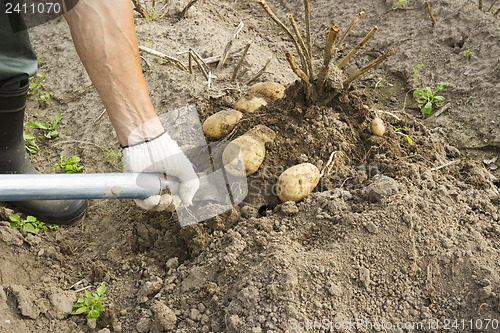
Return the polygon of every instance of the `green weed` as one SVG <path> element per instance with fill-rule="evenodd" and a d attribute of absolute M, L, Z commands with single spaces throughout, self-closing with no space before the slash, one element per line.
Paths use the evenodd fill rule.
<path fill-rule="evenodd" d="M 35 141 L 36 141 L 36 138 L 32 135 L 24 131 L 23 132 L 23 136 L 25 143 L 25 148 L 27 152 L 27 153 L 34 154 L 38 153 L 39 149 L 39 148 Z"/>
<path fill-rule="evenodd" d="M 9 216 L 10 222 L 11 227 L 22 229 L 30 233 L 36 234 L 40 231 L 47 231 L 49 230 L 56 231 L 58 227 L 57 225 L 53 225 L 47 226 L 44 222 L 38 221 L 36 217 L 32 216 L 27 216 L 27 219 L 22 219 L 18 214 L 14 214 Z"/>
<path fill-rule="evenodd" d="M 105 300 L 107 298 L 102 297 L 106 290 L 104 282 L 100 287 L 97 288 L 97 293 L 92 294 L 90 291 L 86 290 L 85 293 L 85 298 L 79 297 L 73 307 L 77 308 L 71 313 L 75 315 L 82 314 L 87 314 L 88 321 L 92 320 L 96 320 L 101 314 L 104 309 L 103 305 L 99 303 L 101 300 Z"/>
<path fill-rule="evenodd" d="M 426 65 L 423 64 L 417 64 L 416 66 L 412 66 L 411 69 L 412 73 L 411 76 L 413 80 L 413 84 L 414 88 L 417 84 L 417 81 L 420 75 L 420 69 Z"/>
<path fill-rule="evenodd" d="M 28 89 L 28 96 L 34 97 L 38 102 L 40 107 L 45 107 L 48 100 L 54 97 L 54 94 L 48 92 L 43 90 L 43 86 L 42 83 L 48 75 L 45 73 L 37 73 L 36 76 L 30 79 L 30 83 Z"/>
<path fill-rule="evenodd" d="M 63 156 L 60 156 L 60 162 L 55 164 L 54 163 L 53 169 L 59 168 L 65 171 L 65 173 L 80 173 L 84 167 L 77 164 L 80 162 L 80 157 L 74 156 L 71 157 L 65 160 L 65 155 L 61 155 Z"/>
<path fill-rule="evenodd" d="M 33 123 L 29 122 L 24 124 L 25 129 L 26 128 L 34 128 L 38 129 L 45 130 L 44 136 L 49 139 L 57 137 L 59 133 L 56 129 L 57 129 L 58 125 L 62 118 L 62 115 L 59 111 L 54 117 L 54 118 L 51 123 L 47 123 L 40 121 L 36 121 Z"/>
<path fill-rule="evenodd" d="M 122 154 L 120 150 L 117 150 L 109 148 L 104 147 L 100 147 L 102 151 L 104 156 L 109 164 L 110 164 L 116 169 L 121 172 L 123 172 L 123 164 L 121 160 L 122 158 Z"/>
<path fill-rule="evenodd" d="M 464 55 L 464 57 L 469 58 L 471 54 L 471 53 L 470 49 L 467 49 Z"/>
<path fill-rule="evenodd" d="M 397 1 L 393 4 L 393 5 L 392 9 L 394 10 L 398 9 L 407 4 L 411 2 L 411 0 L 399 0 Z"/>
<path fill-rule="evenodd" d="M 419 89 L 414 91 L 413 96 L 419 104 L 420 109 L 421 107 L 421 112 L 425 114 L 431 114 L 433 105 L 437 106 L 441 106 L 440 102 L 444 101 L 444 97 L 435 95 L 440 91 L 451 84 L 447 82 L 440 82 L 433 93 L 432 89 L 429 87 L 425 87 L 425 89 Z"/>
<path fill-rule="evenodd" d="M 395 131 L 395 133 L 404 137 L 405 137 L 409 144 L 411 145 L 413 144 L 413 140 L 406 134 L 400 131 L 401 129 L 402 128 L 397 128 Z"/>

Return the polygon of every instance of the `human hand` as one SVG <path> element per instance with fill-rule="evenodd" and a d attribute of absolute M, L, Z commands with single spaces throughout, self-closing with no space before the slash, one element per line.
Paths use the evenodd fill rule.
<path fill-rule="evenodd" d="M 185 205 L 191 205 L 194 196 L 199 187 L 199 180 L 195 172 L 191 163 L 174 140 L 165 132 L 157 138 L 124 148 L 123 151 L 123 158 L 124 172 L 143 172 L 158 173 L 164 175 L 177 178 L 180 183 L 177 193 L 171 193 L 174 195 L 178 195 Z M 170 194 L 158 194 L 145 199 L 135 199 L 136 204 L 143 209 L 157 211 L 170 210 L 174 210 L 174 200 Z"/>

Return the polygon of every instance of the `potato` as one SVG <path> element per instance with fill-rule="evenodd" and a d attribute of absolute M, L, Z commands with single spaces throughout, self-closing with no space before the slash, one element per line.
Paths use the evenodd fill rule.
<path fill-rule="evenodd" d="M 274 141 L 276 135 L 273 130 L 263 125 L 258 125 L 258 126 L 232 141 L 224 150 L 222 157 L 223 164 L 225 168 L 231 175 L 240 177 L 247 176 L 256 172 L 264 160 L 265 156 L 265 143 L 268 142 Z"/>
<path fill-rule="evenodd" d="M 386 129 L 384 124 L 382 120 L 381 119 L 377 117 L 378 118 L 374 118 L 371 124 L 372 133 L 378 136 L 383 136 L 383 133 L 384 135 Z"/>
<path fill-rule="evenodd" d="M 218 139 L 222 138 L 231 132 L 239 121 L 243 117 L 242 113 L 236 110 L 232 109 L 225 109 L 214 114 L 207 118 L 203 124 L 203 130 L 205 134 L 213 138 Z"/>
<path fill-rule="evenodd" d="M 262 95 L 274 101 L 285 97 L 285 87 L 279 83 L 271 82 L 261 82 L 253 85 L 248 90 L 247 94 L 256 96 L 258 95 Z"/>
<path fill-rule="evenodd" d="M 245 111 L 249 113 L 252 113 L 262 106 L 263 106 L 267 105 L 267 101 L 263 98 L 261 97 L 245 95 L 246 96 L 241 97 L 234 105 L 234 109 L 239 110 Z"/>
<path fill-rule="evenodd" d="M 279 198 L 282 202 L 291 201 L 298 201 L 304 198 L 311 193 L 311 192 L 318 184 L 320 177 L 320 173 L 318 169 L 315 165 L 308 163 L 302 163 L 289 168 L 282 173 L 278 179 L 276 190 Z"/>

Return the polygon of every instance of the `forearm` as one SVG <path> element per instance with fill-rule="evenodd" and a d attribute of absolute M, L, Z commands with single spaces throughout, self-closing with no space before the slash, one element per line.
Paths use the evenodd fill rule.
<path fill-rule="evenodd" d="M 163 128 L 151 103 L 141 68 L 133 19 L 132 6 L 130 0 L 80 0 L 74 8 L 65 14 L 75 46 L 84 66 L 101 98 L 117 134 L 120 143 L 125 146 L 156 137 L 163 132 Z M 136 130 L 142 125 L 141 131 Z"/>

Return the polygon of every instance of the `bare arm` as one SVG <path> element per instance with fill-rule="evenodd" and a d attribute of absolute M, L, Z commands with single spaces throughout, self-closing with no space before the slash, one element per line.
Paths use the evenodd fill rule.
<path fill-rule="evenodd" d="M 133 18 L 132 5 L 129 0 L 80 0 L 74 8 L 65 14 L 65 18 L 69 26 L 75 46 L 84 66 L 99 94 L 103 102 L 121 144 L 125 146 L 141 142 L 147 139 L 151 139 L 159 135 L 164 131 L 151 102 L 141 68 L 138 48 Z M 139 126 L 143 127 L 141 131 L 136 131 Z"/>

